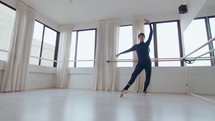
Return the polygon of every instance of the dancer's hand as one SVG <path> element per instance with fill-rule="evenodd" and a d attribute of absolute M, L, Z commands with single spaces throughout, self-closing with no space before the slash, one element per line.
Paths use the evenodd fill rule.
<path fill-rule="evenodd" d="M 146 19 L 144 19 L 145 23 L 150 24 L 152 22 L 150 20 Z"/>
<path fill-rule="evenodd" d="M 117 58 L 121 55 L 119 54 L 118 54 L 114 56 L 118 57 Z"/>

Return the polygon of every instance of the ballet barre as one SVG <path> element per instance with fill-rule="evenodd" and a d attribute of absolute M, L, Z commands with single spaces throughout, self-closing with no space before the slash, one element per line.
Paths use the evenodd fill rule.
<path fill-rule="evenodd" d="M 187 64 L 191 64 L 195 62 L 196 60 L 211 60 L 215 60 L 214 57 L 207 57 L 207 59 L 206 58 L 205 56 L 204 58 L 201 56 L 204 56 L 215 51 L 215 49 L 212 49 L 207 52 L 204 53 L 200 55 L 193 58 L 190 58 L 189 56 L 198 51 L 207 45 L 211 43 L 215 40 L 215 39 L 215 38 L 211 39 L 207 42 L 198 48 L 196 49 L 192 52 L 183 57 L 183 59 Z"/>
<path fill-rule="evenodd" d="M 215 49 L 214 49 L 210 50 L 210 51 L 200 55 L 195 58 L 199 58 L 205 55 L 215 51 Z"/>
<path fill-rule="evenodd" d="M 32 58 L 44 60 L 54 62 L 58 62 L 58 61 L 45 58 L 33 56 L 29 56 Z"/>
<path fill-rule="evenodd" d="M 180 58 L 152 58 L 151 61 L 154 62 L 161 62 L 176 61 L 188 61 L 193 60 L 193 59 L 202 61 L 205 60 L 215 60 L 215 57 L 197 57 L 199 58 L 194 57 L 190 57 L 186 59 Z M 138 60 L 134 60 L 124 59 L 120 59 L 116 60 L 111 60 L 105 61 L 109 63 L 122 62 L 138 62 Z"/>
<path fill-rule="evenodd" d="M 6 50 L 0 49 L 0 52 L 9 52 Z"/>
<path fill-rule="evenodd" d="M 69 62 L 82 62 L 91 61 L 95 62 L 95 60 L 69 60 Z"/>
<path fill-rule="evenodd" d="M 207 45 L 211 43 L 215 40 L 215 38 L 214 38 L 212 39 L 211 39 L 207 42 L 192 52 L 183 57 L 184 59 L 196 52 Z M 208 53 L 210 53 L 209 51 Z M 213 51 L 214 51 L 214 50 L 213 49 Z"/>
<path fill-rule="evenodd" d="M 55 62 L 64 62 L 62 61 L 53 60 L 49 59 L 40 57 L 33 56 L 29 56 L 32 58 L 34 58 L 48 61 Z M 91 61 L 95 62 L 95 60 L 70 60 L 66 62 L 87 62 Z"/>

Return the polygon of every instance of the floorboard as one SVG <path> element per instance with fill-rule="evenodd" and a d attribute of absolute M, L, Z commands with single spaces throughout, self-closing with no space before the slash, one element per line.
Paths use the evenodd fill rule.
<path fill-rule="evenodd" d="M 194 97 L 189 95 L 177 94 L 164 94 L 152 93 L 148 96 L 144 96 L 139 93 L 130 93 L 121 98 L 119 92 L 106 92 L 86 90 L 79 90 L 69 89 L 65 90 L 57 89 L 51 89 L 49 90 L 38 90 L 22 92 L 12 93 L 0 93 L 0 121 L 215 121 L 215 106 L 211 104 L 205 102 Z"/>

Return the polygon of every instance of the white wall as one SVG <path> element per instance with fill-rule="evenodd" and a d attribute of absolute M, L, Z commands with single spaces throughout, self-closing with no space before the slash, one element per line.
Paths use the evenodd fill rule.
<path fill-rule="evenodd" d="M 198 17 L 207 16 L 214 16 L 215 14 L 215 1 L 213 0 L 207 0 L 206 4 L 204 6 L 201 10 L 198 15 Z"/>
<path fill-rule="evenodd" d="M 153 92 L 172 93 L 186 93 L 186 84 L 187 82 L 188 81 L 188 92 L 199 94 L 215 94 L 215 87 L 214 89 L 215 81 L 215 67 L 187 67 L 186 71 L 184 67 L 153 67 L 152 74 L 151 83 L 149 87 L 149 92 Z M 93 74 L 94 70 L 92 69 L 79 69 L 74 68 L 70 70 L 69 87 L 69 88 L 84 89 L 93 89 Z M 117 76 L 117 90 L 120 91 L 127 83 L 130 78 L 133 68 L 118 68 Z M 185 72 L 187 72 L 187 80 L 185 80 Z"/>
<path fill-rule="evenodd" d="M 188 67 L 187 70 L 187 78 L 188 82 L 189 92 L 197 94 L 215 94 L 215 67 Z"/>
<path fill-rule="evenodd" d="M 152 73 L 151 88 L 150 86 L 149 91 L 153 92 L 157 92 L 174 93 L 186 93 L 186 84 L 184 74 L 184 68 L 182 67 L 154 67 Z"/>
<path fill-rule="evenodd" d="M 186 91 L 185 85 L 186 85 L 185 81 L 184 80 L 184 68 L 180 67 L 161 67 L 163 68 L 158 67 L 154 67 L 153 66 L 152 71 L 151 83 L 148 90 L 151 92 L 160 92 L 177 93 L 185 93 Z M 133 68 L 119 68 L 118 71 L 117 75 L 119 75 L 118 78 L 119 83 L 118 84 L 118 88 L 116 89 L 121 90 L 125 86 L 130 78 L 131 75 L 133 71 Z M 144 79 L 143 81 L 145 81 Z"/>
<path fill-rule="evenodd" d="M 94 69 L 86 68 L 72 68 L 71 70 L 70 68 L 69 83 L 68 88 L 86 89 L 92 89 L 93 85 L 94 75 L 93 77 L 94 71 Z"/>
<path fill-rule="evenodd" d="M 184 14 L 182 14 L 180 15 L 181 27 L 182 33 L 183 33 L 192 21 L 198 14 L 204 5 L 207 1 L 208 0 L 188 0 L 187 5 L 188 9 L 188 13 Z"/>
<path fill-rule="evenodd" d="M 54 88 L 55 72 L 55 68 L 45 67 L 33 65 L 29 65 L 29 73 L 27 79 L 27 85 L 26 83 L 27 90 L 36 89 L 41 89 Z M 1 87 L 1 83 L 3 79 L 4 70 L 5 66 L 6 63 L 4 61 L 0 61 L 0 85 Z"/>
<path fill-rule="evenodd" d="M 213 7 L 203 7 L 197 16 L 198 17 L 210 16 L 214 16 L 215 14 L 215 8 Z M 214 4 L 214 6 L 215 6 L 215 5 Z"/>
<path fill-rule="evenodd" d="M 151 84 L 149 88 L 149 91 L 152 92 L 159 92 L 178 93 L 185 93 L 186 91 L 186 84 L 184 78 L 184 68 L 180 67 L 176 67 L 175 69 L 174 67 L 168 68 L 164 68 L 166 67 L 160 68 L 154 67 L 152 71 L 152 75 Z M 93 89 L 93 78 L 94 78 L 93 74 L 94 70 L 92 69 L 80 69 L 72 68 L 70 72 L 69 84 L 69 88 L 86 89 Z M 133 68 L 118 68 L 117 75 L 118 75 L 117 80 L 117 90 L 120 91 L 127 83 L 130 78 L 132 71 L 133 73 Z"/>
<path fill-rule="evenodd" d="M 28 90 L 35 89 L 39 89 L 54 88 L 55 74 L 55 68 L 47 67 L 38 66 L 34 65 L 29 65 L 29 73 L 27 79 L 27 84 L 26 86 Z"/>

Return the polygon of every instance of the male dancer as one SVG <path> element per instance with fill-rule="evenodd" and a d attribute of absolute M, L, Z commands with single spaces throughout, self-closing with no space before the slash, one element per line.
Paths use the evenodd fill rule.
<path fill-rule="evenodd" d="M 148 23 L 150 27 L 150 33 L 147 41 L 145 42 L 144 43 L 145 35 L 144 33 L 140 33 L 138 36 L 138 38 L 140 42 L 139 44 L 135 44 L 133 47 L 127 50 L 116 55 L 117 58 L 119 55 L 133 51 L 137 51 L 136 52 L 138 56 L 138 62 L 134 71 L 132 74 L 130 79 L 128 83 L 121 92 L 121 97 L 125 94 L 129 93 L 128 92 L 129 87 L 133 84 L 136 78 L 141 72 L 144 68 L 145 70 L 146 75 L 146 79 L 145 81 L 143 93 L 144 95 L 148 95 L 147 90 L 148 87 L 150 82 L 151 74 L 151 60 L 149 55 L 149 51 L 150 51 L 149 47 L 152 37 L 153 30 L 152 29 L 151 22 L 149 20 L 145 19 L 145 23 Z"/>

